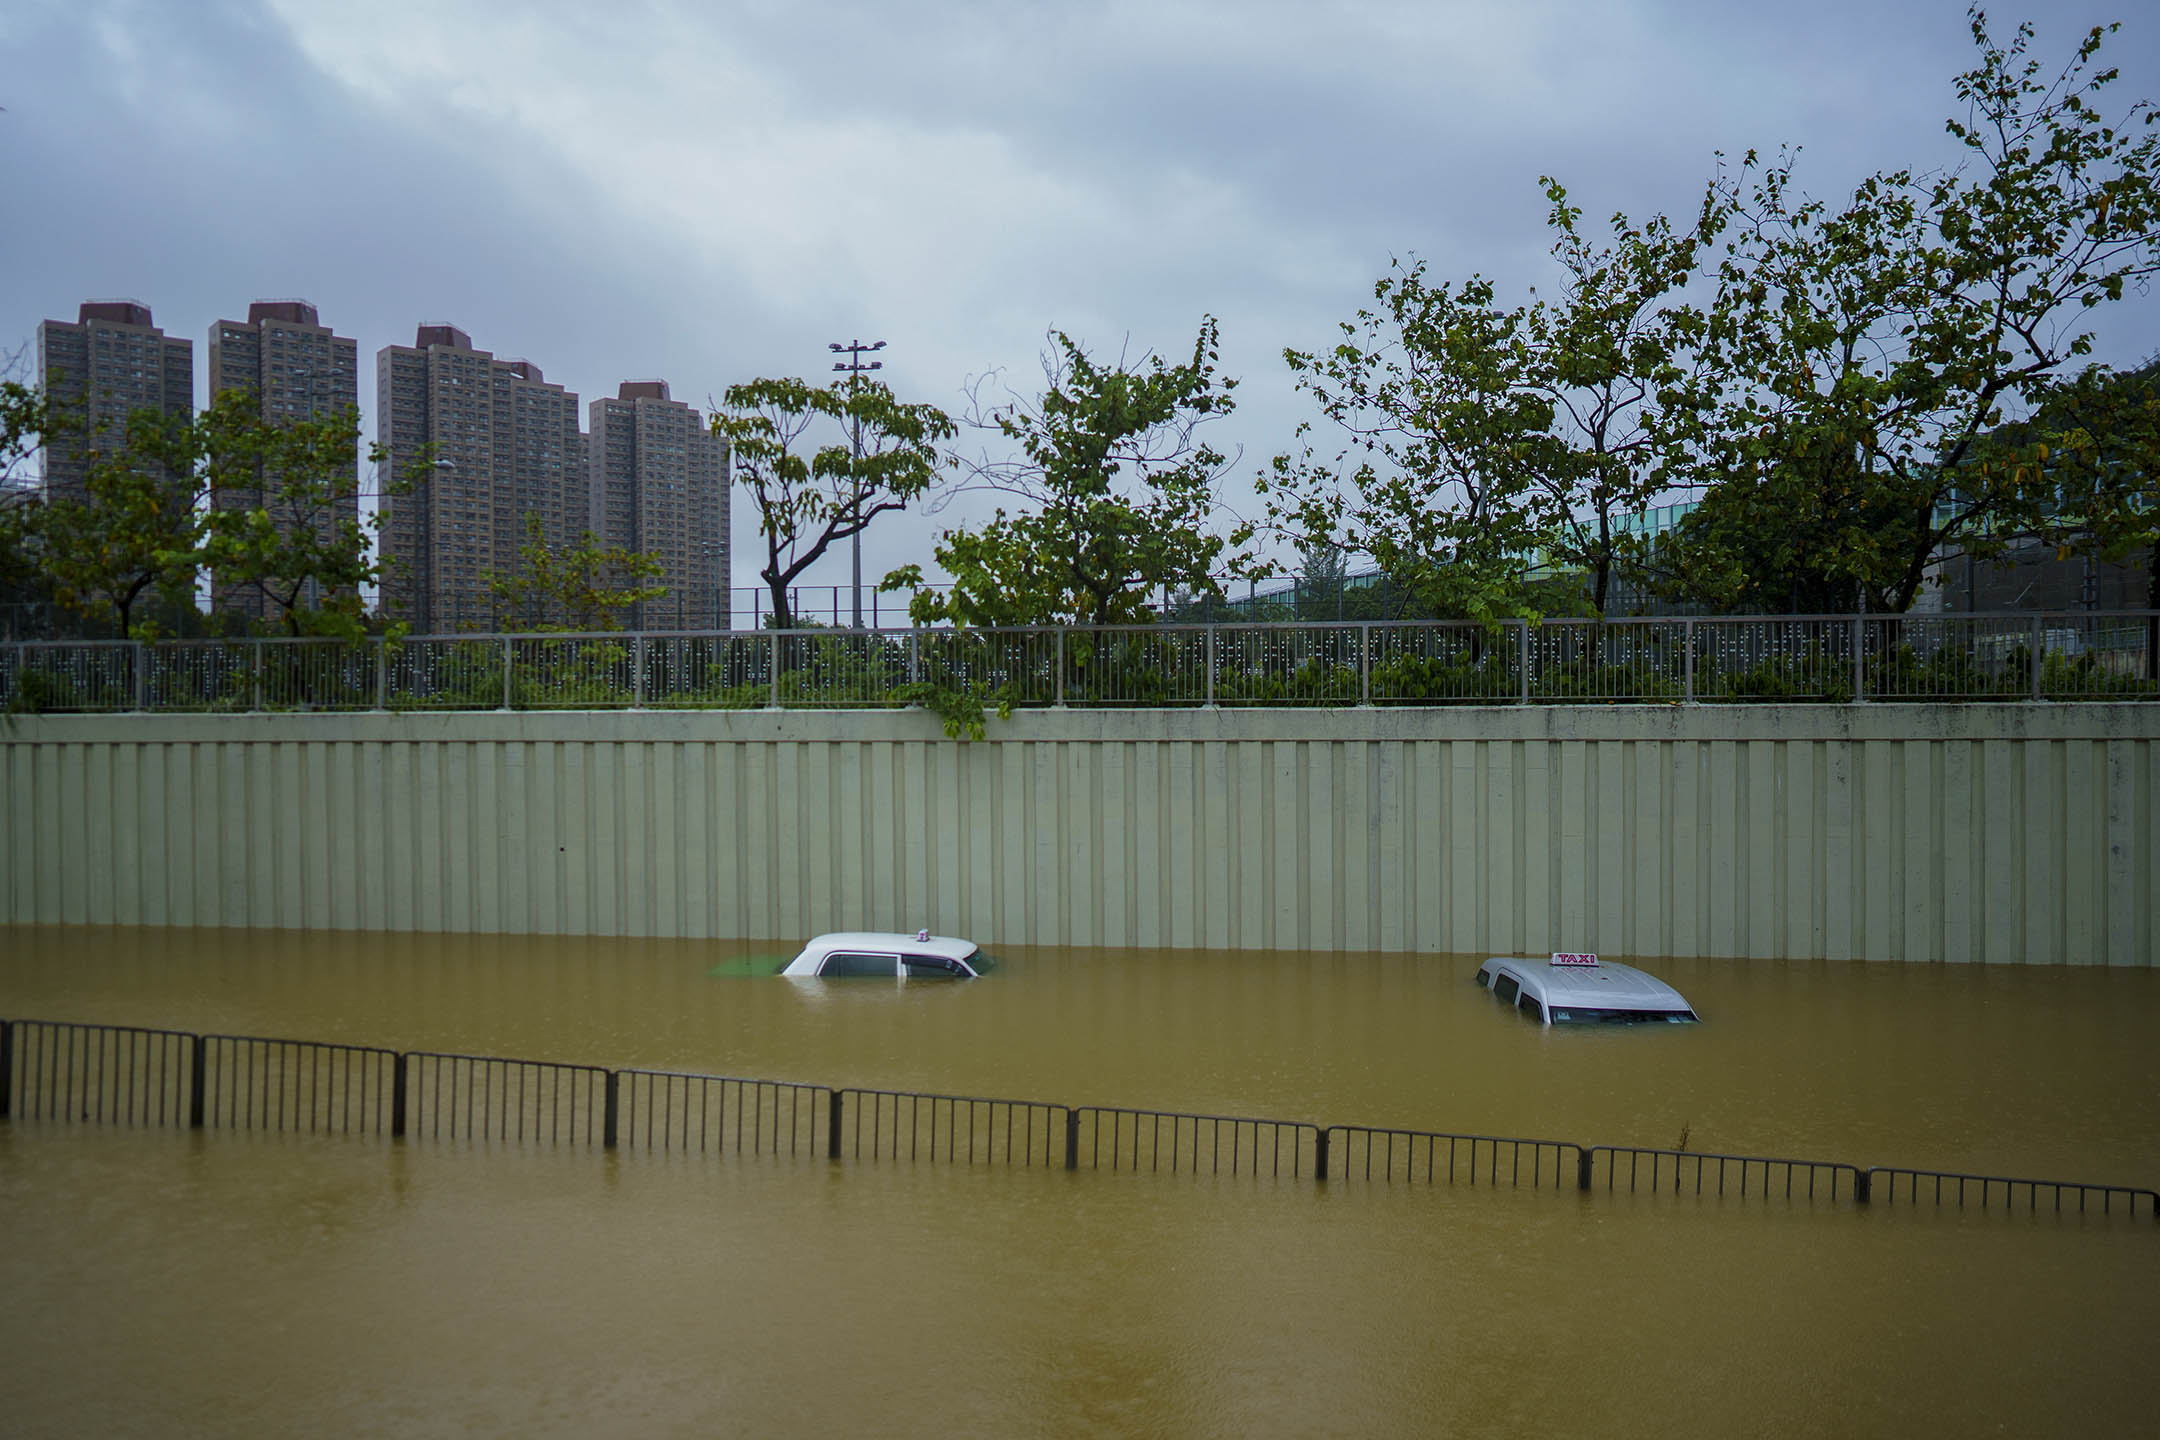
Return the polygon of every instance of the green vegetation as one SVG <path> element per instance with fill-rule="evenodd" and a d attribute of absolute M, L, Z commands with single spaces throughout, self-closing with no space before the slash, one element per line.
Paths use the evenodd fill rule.
<path fill-rule="evenodd" d="M 748 490 L 767 552 L 760 574 L 771 595 L 774 628 L 794 626 L 789 591 L 799 576 L 838 543 L 858 535 L 881 515 L 898 511 L 937 486 L 943 461 L 935 447 L 955 434 L 953 421 L 933 405 L 900 403 L 888 387 L 853 376 L 844 387 L 815 387 L 800 379 L 760 379 L 727 388 L 711 429 L 730 445 L 735 479 Z"/>

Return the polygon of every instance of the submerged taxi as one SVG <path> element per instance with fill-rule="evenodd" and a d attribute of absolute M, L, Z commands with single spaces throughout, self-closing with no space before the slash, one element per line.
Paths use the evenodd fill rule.
<path fill-rule="evenodd" d="M 1498 1000 L 1514 1007 L 1543 1024 L 1626 1024 L 1695 1022 L 1700 1018 L 1677 989 L 1633 966 L 1599 960 L 1595 954 L 1555 953 L 1546 961 L 1507 957 L 1490 957 L 1477 972 L 1476 981 Z"/>
<path fill-rule="evenodd" d="M 956 937 L 934 936 L 924 929 L 913 934 L 881 932 L 838 932 L 814 937 L 779 973 L 794 978 L 977 978 L 992 967 L 991 957 L 973 942 Z"/>

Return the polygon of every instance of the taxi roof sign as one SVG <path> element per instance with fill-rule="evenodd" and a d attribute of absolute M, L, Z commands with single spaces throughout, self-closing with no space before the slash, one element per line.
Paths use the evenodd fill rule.
<path fill-rule="evenodd" d="M 1593 967 L 1598 964 L 1598 956 L 1593 953 L 1552 952 L 1549 963 L 1554 966 L 1570 966 Z"/>

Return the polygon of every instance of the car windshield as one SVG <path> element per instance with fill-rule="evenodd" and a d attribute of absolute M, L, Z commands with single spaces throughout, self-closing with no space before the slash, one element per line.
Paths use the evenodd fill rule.
<path fill-rule="evenodd" d="M 1550 1016 L 1553 1023 L 1602 1024 L 1686 1023 L 1698 1019 L 1691 1011 L 1649 1010 L 1629 1010 L 1567 1006 L 1554 1006 Z"/>
<path fill-rule="evenodd" d="M 979 976 L 988 973 L 996 967 L 998 962 L 986 949 L 978 948 L 965 957 L 964 963 Z"/>

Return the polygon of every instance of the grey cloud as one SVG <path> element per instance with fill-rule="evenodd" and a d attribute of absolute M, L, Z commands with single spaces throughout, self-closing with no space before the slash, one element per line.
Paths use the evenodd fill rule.
<path fill-rule="evenodd" d="M 1282 346 L 1323 344 L 1393 255 L 1417 252 L 1448 275 L 1480 270 L 1517 289 L 1543 273 L 1541 171 L 1560 175 L 1591 214 L 1691 209 L 1716 152 L 1802 142 L 1809 187 L 1832 194 L 1876 166 L 1942 163 L 1950 76 L 1969 61 L 1959 3 L 1621 6 L 865 4 L 530 6 L 517 11 L 518 38 L 569 49 L 557 115 L 603 122 L 693 60 L 724 61 L 671 134 L 690 166 L 616 191 L 516 120 L 458 100 L 523 52 L 482 43 L 419 57 L 422 92 L 385 101 L 330 74 L 273 6 L 48 3 L 0 19 L 0 184 L 14 219 L 0 234 L 0 345 L 91 295 L 139 294 L 171 332 L 195 336 L 257 295 L 305 294 L 368 354 L 426 318 L 454 319 L 485 346 L 528 357 L 589 398 L 629 376 L 662 375 L 697 399 L 757 373 L 821 373 L 828 338 L 888 338 L 891 377 L 907 392 L 950 403 L 965 372 L 999 364 L 1026 382 L 1043 328 L 1057 323 L 1096 344 L 1181 349 L 1204 310 L 1223 319 L 1228 368 L 1247 377 L 1245 406 L 1222 437 L 1257 461 L 1288 443 L 1299 413 L 1277 358 Z M 797 176 L 783 194 L 743 186 L 744 147 L 798 137 L 811 124 L 908 139 L 891 163 L 987 156 L 982 174 L 877 177 L 883 195 L 937 185 L 985 219 L 948 224 L 954 252 L 925 259 L 863 202 L 863 178 L 840 169 Z M 2134 18 L 2110 46 L 2125 97 L 2160 93 L 2160 27 Z M 2133 359 L 2153 348 L 2154 304 L 2141 297 L 2105 322 L 2108 354 Z M 875 535 L 869 569 L 920 558 L 934 523 L 918 516 Z M 2050 6 L 2040 50 L 2052 62 L 2104 9 Z M 734 150 L 698 144 L 704 115 L 752 119 Z M 785 239 L 750 243 L 773 205 L 787 207 Z M 738 523 L 737 580 L 749 583 L 754 535 Z M 671 184 L 709 203 L 694 212 L 662 203 Z"/>

